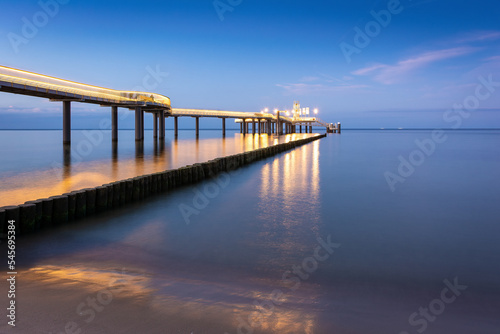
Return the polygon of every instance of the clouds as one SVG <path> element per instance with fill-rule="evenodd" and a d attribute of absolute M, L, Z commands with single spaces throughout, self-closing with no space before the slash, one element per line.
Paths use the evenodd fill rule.
<path fill-rule="evenodd" d="M 459 37 L 456 41 L 456 43 L 461 44 L 468 43 L 481 42 L 494 41 L 500 39 L 500 31 L 474 31 L 476 32 L 471 32 L 464 35 L 465 36 Z"/>
<path fill-rule="evenodd" d="M 400 82 L 409 77 L 410 73 L 416 70 L 430 65 L 433 63 L 444 60 L 458 57 L 472 53 L 478 50 L 478 48 L 472 47 L 458 47 L 454 48 L 425 52 L 400 61 L 393 65 L 377 64 L 362 68 L 351 73 L 358 76 L 372 76 L 373 80 L 386 85 L 394 84 Z"/>
<path fill-rule="evenodd" d="M 368 76 L 374 81 L 386 85 L 391 85 L 406 81 L 418 70 L 422 70 L 435 63 L 453 59 L 485 50 L 490 52 L 496 44 L 495 41 L 500 39 L 500 31 L 489 30 L 491 31 L 473 31 L 461 34 L 461 36 L 447 39 L 440 42 L 439 45 L 447 45 L 450 47 L 429 51 L 421 52 L 401 60 L 393 64 L 384 64 L 378 63 L 363 67 L 352 72 L 353 75 L 360 76 Z M 432 77 L 432 73 L 427 73 L 428 76 Z M 494 58 L 494 55 L 489 58 Z"/>
<path fill-rule="evenodd" d="M 348 76 L 344 76 L 340 79 L 324 73 L 319 73 L 314 76 L 305 76 L 299 79 L 297 83 L 276 84 L 276 86 L 285 90 L 285 92 L 291 95 L 330 95 L 333 93 L 340 93 L 360 90 L 368 87 L 368 85 L 352 83 L 353 77 Z"/>
<path fill-rule="evenodd" d="M 286 84 L 277 84 L 277 86 L 282 88 L 288 93 L 295 95 L 299 95 L 319 94 L 319 95 L 323 94 L 338 93 L 342 92 L 353 91 L 361 89 L 368 87 L 367 85 L 330 85 L 323 83 L 290 83 Z"/>

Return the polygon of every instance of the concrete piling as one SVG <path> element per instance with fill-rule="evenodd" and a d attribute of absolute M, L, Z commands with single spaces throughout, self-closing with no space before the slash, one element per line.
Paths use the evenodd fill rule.
<path fill-rule="evenodd" d="M 132 202 L 133 198 L 134 186 L 134 182 L 133 178 L 131 178 L 124 181 L 124 186 L 121 187 L 125 189 L 125 194 L 124 192 L 125 198 L 125 203 L 127 204 L 131 202 Z"/>
<path fill-rule="evenodd" d="M 112 187 L 113 198 L 112 203 L 112 208 L 116 208 L 120 207 L 121 197 L 120 199 L 121 193 L 121 183 L 119 182 L 114 182 L 110 184 L 110 187 Z"/>
<path fill-rule="evenodd" d="M 36 205 L 34 204 L 24 204 L 19 206 L 20 212 L 19 211 L 20 217 L 20 233 L 23 234 L 29 234 L 35 232 L 36 212 Z"/>
<path fill-rule="evenodd" d="M 85 191 L 76 191 L 72 193 L 75 194 L 75 219 L 81 219 L 85 217 L 87 213 L 87 192 Z"/>
<path fill-rule="evenodd" d="M 101 187 L 96 187 L 96 212 L 104 212 L 108 207 L 108 187 L 104 186 L 99 186 Z"/>
<path fill-rule="evenodd" d="M 68 221 L 72 221 L 75 220 L 76 204 L 76 194 L 72 193 L 67 193 L 62 195 L 68 197 Z"/>
<path fill-rule="evenodd" d="M 35 219 L 35 228 L 34 226 L 35 231 L 36 231 L 40 230 L 43 214 L 43 204 L 42 200 L 37 200 L 33 201 L 28 201 L 24 204 L 34 204 L 36 208 Z"/>
<path fill-rule="evenodd" d="M 89 216 L 95 214 L 96 210 L 96 189 L 94 188 L 83 189 L 86 193 L 86 216 Z"/>
<path fill-rule="evenodd" d="M 68 196 L 60 195 L 62 196 L 55 196 L 48 198 L 53 200 L 52 225 L 59 225 L 66 224 L 68 221 Z"/>
<path fill-rule="evenodd" d="M 158 193 L 158 187 L 159 183 L 158 180 L 158 176 L 155 172 L 155 174 L 152 174 L 150 178 L 150 194 L 153 195 Z M 161 184 L 160 185 L 161 187 Z"/>
<path fill-rule="evenodd" d="M 113 208 L 114 194 L 114 189 L 112 184 L 104 184 L 106 185 L 102 185 L 107 188 L 107 207 L 108 209 L 112 209 Z"/>
<path fill-rule="evenodd" d="M 132 200 L 134 201 L 138 201 L 142 199 L 142 189 L 143 181 L 142 177 L 136 177 L 132 179 L 133 181 L 133 189 Z M 142 182 L 142 186 L 141 184 Z"/>
<path fill-rule="evenodd" d="M 49 198 L 50 199 L 42 199 L 42 214 L 41 229 L 44 229 L 52 227 L 52 221 L 53 203 L 53 199 Z"/>

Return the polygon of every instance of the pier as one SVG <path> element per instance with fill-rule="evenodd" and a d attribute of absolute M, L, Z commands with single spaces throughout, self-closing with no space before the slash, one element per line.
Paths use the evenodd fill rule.
<path fill-rule="evenodd" d="M 299 133 L 312 133 L 313 127 L 322 127 L 328 132 L 340 132 L 340 124 L 327 123 L 318 118 L 300 114 L 300 105 L 295 101 L 293 115 L 289 117 L 289 111 L 275 109 L 272 114 L 266 110 L 258 112 L 225 111 L 221 110 L 172 108 L 170 98 L 155 93 L 128 91 L 121 91 L 84 84 L 21 70 L 0 66 L 0 91 L 17 94 L 46 98 L 53 102 L 62 103 L 63 143 L 65 147 L 65 161 L 69 161 L 68 150 L 71 140 L 71 102 L 96 104 L 111 109 L 111 138 L 115 146 L 118 140 L 118 108 L 125 108 L 132 111 L 135 117 L 135 134 L 136 146 L 142 146 L 144 139 L 144 116 L 146 112 L 153 114 L 153 136 L 155 145 L 166 138 L 166 119 L 171 116 L 174 120 L 173 137 L 178 137 L 178 117 L 195 118 L 195 134 L 198 139 L 200 131 L 200 118 L 217 118 L 221 119 L 222 137 L 226 136 L 226 119 L 233 119 L 240 127 L 241 135 L 255 134 L 281 135 Z M 27 234 L 89 216 L 144 199 L 149 196 L 161 193 L 173 188 L 194 183 L 237 168 L 255 161 L 266 158 L 326 136 L 326 134 L 296 139 L 283 143 L 184 167 L 106 184 L 93 188 L 83 189 L 60 195 L 28 202 L 21 205 L 0 207 L 0 233 L 6 234 L 7 221 L 15 220 L 17 233 Z"/>
<path fill-rule="evenodd" d="M 135 112 L 135 141 L 144 141 L 144 112 L 153 113 L 153 134 L 154 138 L 164 139 L 166 131 L 165 124 L 166 117 L 174 117 L 174 137 L 178 137 L 178 117 L 191 117 L 196 119 L 195 126 L 196 137 L 199 137 L 200 123 L 200 118 L 220 118 L 222 125 L 222 135 L 226 136 L 226 119 L 233 119 L 240 124 L 240 132 L 244 134 L 251 133 L 263 133 L 279 135 L 297 132 L 301 133 L 304 126 L 304 133 L 312 133 L 312 127 L 321 127 L 330 133 L 340 133 L 340 124 L 327 123 L 316 117 L 299 117 L 295 112 L 292 118 L 287 116 L 287 111 L 275 110 L 275 113 L 263 112 L 249 112 L 195 109 L 172 108 L 170 98 L 156 93 L 128 91 L 122 91 L 89 85 L 21 70 L 0 66 L 0 91 L 17 94 L 46 98 L 54 102 L 62 102 L 63 124 L 63 144 L 71 144 L 71 102 L 97 104 L 111 109 L 111 129 L 113 142 L 118 140 L 118 108 L 126 108 Z"/>

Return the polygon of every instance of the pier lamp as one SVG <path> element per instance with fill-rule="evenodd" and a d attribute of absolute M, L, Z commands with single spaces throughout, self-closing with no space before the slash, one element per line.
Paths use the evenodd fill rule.
<path fill-rule="evenodd" d="M 266 113 L 268 113 L 269 109 L 267 108 L 265 108 L 264 111 Z"/>
<path fill-rule="evenodd" d="M 314 110 L 314 114 L 318 115 L 316 114 L 318 114 L 318 110 L 316 107 Z"/>

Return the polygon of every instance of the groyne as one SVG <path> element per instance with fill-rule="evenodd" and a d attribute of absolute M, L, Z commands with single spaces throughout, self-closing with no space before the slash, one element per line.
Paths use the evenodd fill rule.
<path fill-rule="evenodd" d="M 326 134 L 288 142 L 220 158 L 175 169 L 136 177 L 99 186 L 75 191 L 57 196 L 27 202 L 21 205 L 0 207 L 0 226 L 1 238 L 6 238 L 9 221 L 14 221 L 16 236 L 34 233 L 72 222 L 104 212 L 122 207 L 128 204 L 142 201 L 149 197 L 165 193 L 179 187 L 195 183 L 212 178 L 222 172 L 228 172 L 252 163 L 278 154 L 325 137 Z"/>

